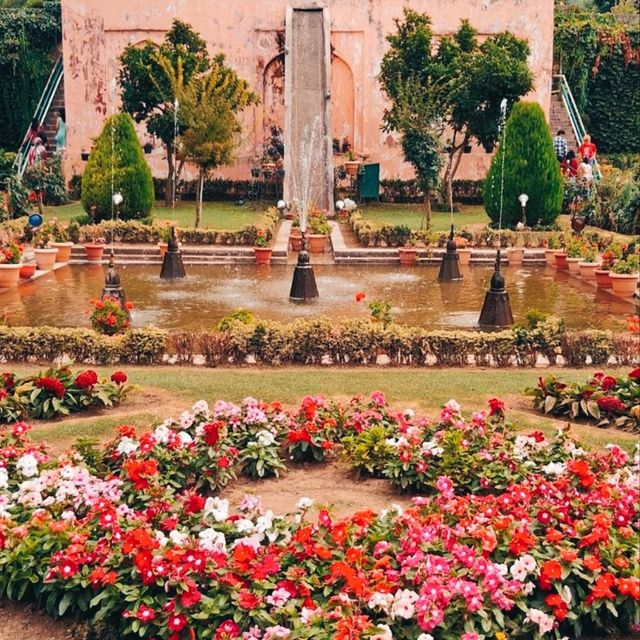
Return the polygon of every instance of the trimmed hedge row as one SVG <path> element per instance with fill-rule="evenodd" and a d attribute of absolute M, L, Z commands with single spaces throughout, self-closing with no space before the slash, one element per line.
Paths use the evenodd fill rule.
<path fill-rule="evenodd" d="M 543 358 L 558 365 L 560 355 L 568 366 L 603 365 L 613 360 L 617 365 L 634 365 L 639 361 L 636 336 L 597 330 L 563 331 L 561 323 L 550 321 L 532 329 L 518 328 L 492 333 L 465 331 L 435 331 L 392 324 L 388 327 L 363 319 L 352 319 L 334 323 L 326 317 L 314 319 L 300 319 L 288 324 L 264 321 L 248 325 L 233 321 L 227 331 L 196 332 L 186 331 L 169 332 L 153 327 L 130 330 L 122 336 L 106 337 L 87 329 L 40 327 L 0 327 L 0 359 L 10 361 L 54 361 L 66 357 L 78 362 L 106 364 L 122 363 L 139 364 L 156 364 L 166 361 L 190 365 L 200 358 L 206 366 L 256 364 L 277 366 L 294 364 L 375 365 L 380 355 L 387 355 L 390 366 L 533 366 Z"/>

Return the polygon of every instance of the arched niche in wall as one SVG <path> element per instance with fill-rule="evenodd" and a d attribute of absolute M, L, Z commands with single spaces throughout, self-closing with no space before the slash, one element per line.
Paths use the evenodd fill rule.
<path fill-rule="evenodd" d="M 353 147 L 355 136 L 355 90 L 353 73 L 347 62 L 333 51 L 332 56 L 332 86 L 331 90 L 332 102 L 332 139 L 338 139 L 341 143 L 347 140 Z"/>
<path fill-rule="evenodd" d="M 268 140 L 271 134 L 271 127 L 276 126 L 282 131 L 284 127 L 285 114 L 284 101 L 284 84 L 285 80 L 284 67 L 284 52 L 281 52 L 269 61 L 269 63 L 265 66 L 263 74 L 262 99 L 263 115 L 263 141 Z"/>

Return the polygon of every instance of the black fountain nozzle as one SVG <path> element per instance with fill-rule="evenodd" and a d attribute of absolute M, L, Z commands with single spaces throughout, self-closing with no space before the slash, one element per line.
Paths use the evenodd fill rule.
<path fill-rule="evenodd" d="M 490 289 L 486 294 L 479 321 L 480 328 L 487 329 L 495 329 L 507 327 L 513 325 L 513 317 L 510 305 L 509 296 L 505 286 L 505 279 L 500 270 L 501 251 L 499 247 L 497 250 L 494 272 L 491 279 Z"/>
<path fill-rule="evenodd" d="M 455 281 L 463 279 L 460 270 L 459 256 L 457 252 L 457 247 L 454 238 L 454 225 L 452 224 L 446 247 L 446 252 L 443 256 L 438 277 L 438 281 Z"/>
<path fill-rule="evenodd" d="M 126 312 L 128 317 L 131 316 L 126 304 L 126 296 L 122 286 L 119 274 L 115 265 L 115 255 L 113 249 L 111 249 L 109 260 L 105 276 L 105 285 L 102 294 L 102 300 L 108 297 L 113 298 L 117 300 L 122 310 Z"/>
<path fill-rule="evenodd" d="M 298 254 L 297 263 L 295 267 L 289 297 L 292 302 L 301 303 L 313 300 L 319 297 L 318 291 L 312 266 L 310 263 L 310 257 L 307 250 L 306 237 L 304 230 L 301 234 L 302 238 L 302 249 Z"/>
<path fill-rule="evenodd" d="M 170 235 L 167 246 L 167 250 L 164 256 L 160 274 L 160 279 L 169 279 L 182 278 L 186 275 L 180 249 L 175 234 L 175 228 L 171 227 Z"/>

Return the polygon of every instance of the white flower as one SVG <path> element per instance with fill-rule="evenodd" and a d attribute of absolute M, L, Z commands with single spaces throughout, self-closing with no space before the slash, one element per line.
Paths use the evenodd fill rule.
<path fill-rule="evenodd" d="M 208 551 L 217 551 L 226 553 L 226 539 L 224 534 L 211 528 L 207 528 L 200 532 L 198 536 L 202 548 Z"/>
<path fill-rule="evenodd" d="M 73 521 L 75 518 L 75 513 L 70 510 L 66 510 L 61 513 L 60 517 L 62 520 L 69 521 Z"/>
<path fill-rule="evenodd" d="M 419 598 L 418 594 L 410 590 L 405 589 L 397 591 L 394 597 L 394 601 L 391 610 L 391 617 L 393 618 L 400 617 L 406 619 L 413 617 L 415 610 L 414 604 Z"/>
<path fill-rule="evenodd" d="M 134 440 L 127 436 L 121 437 L 121 439 L 116 448 L 116 450 L 119 454 L 127 456 L 134 452 L 138 449 L 138 443 Z"/>
<path fill-rule="evenodd" d="M 306 497 L 301 497 L 298 501 L 296 505 L 296 508 L 302 510 L 308 509 L 312 507 L 314 503 L 314 500 L 310 498 Z"/>
<path fill-rule="evenodd" d="M 204 510 L 205 517 L 211 515 L 216 522 L 224 522 L 229 516 L 229 501 L 218 497 L 208 497 L 205 503 Z"/>
<path fill-rule="evenodd" d="M 192 425 L 195 419 L 194 415 L 187 411 L 183 411 L 180 415 L 178 420 L 179 424 L 182 429 L 186 429 Z"/>
<path fill-rule="evenodd" d="M 394 600 L 393 594 L 389 593 L 378 592 L 374 592 L 369 599 L 367 606 L 370 608 L 374 609 L 378 607 L 388 615 Z"/>
<path fill-rule="evenodd" d="M 207 413 L 209 409 L 208 404 L 207 402 L 203 400 L 199 400 L 193 405 L 192 410 L 193 413 L 196 414 L 202 413 L 205 414 Z"/>
<path fill-rule="evenodd" d="M 534 608 L 528 609 L 525 621 L 534 623 L 538 625 L 540 635 L 543 635 L 553 629 L 554 625 L 554 618 L 548 615 L 542 611 Z"/>
<path fill-rule="evenodd" d="M 273 433 L 267 430 L 260 430 L 256 435 L 257 440 L 259 445 L 267 447 L 275 443 L 275 437 Z"/>
<path fill-rule="evenodd" d="M 389 626 L 385 624 L 380 624 L 375 627 L 381 631 L 381 632 L 371 636 L 371 640 L 393 640 L 393 635 Z"/>
<path fill-rule="evenodd" d="M 187 446 L 193 442 L 193 438 L 186 432 L 182 431 L 178 433 L 178 438 L 183 446 Z"/>
<path fill-rule="evenodd" d="M 461 408 L 460 404 L 456 401 L 452 399 L 451 399 L 445 404 L 445 409 L 447 409 L 453 413 L 459 413 L 461 409 Z"/>
<path fill-rule="evenodd" d="M 300 620 L 305 625 L 309 625 L 314 618 L 321 614 L 321 608 L 312 609 L 307 607 L 303 607 L 301 611 Z"/>
<path fill-rule="evenodd" d="M 160 424 L 155 430 L 153 434 L 155 439 L 158 444 L 165 444 L 168 442 L 171 431 L 166 424 Z"/>
<path fill-rule="evenodd" d="M 408 408 L 404 410 L 402 416 L 403 414 L 404 419 L 408 421 L 412 419 L 415 415 L 415 413 L 412 409 Z"/>
<path fill-rule="evenodd" d="M 189 537 L 187 533 L 183 533 L 178 531 L 174 529 L 169 534 L 169 538 L 173 543 L 174 545 L 179 546 L 184 546 L 189 542 Z"/>
<path fill-rule="evenodd" d="M 242 518 L 244 519 L 239 519 L 234 523 L 237 531 L 240 533 L 252 533 L 254 530 L 254 524 L 250 519 Z"/>
<path fill-rule="evenodd" d="M 551 462 L 541 468 L 543 474 L 555 476 L 564 474 L 566 471 L 566 464 L 559 462 Z"/>
<path fill-rule="evenodd" d="M 430 634 L 424 633 L 419 635 L 417 639 L 418 640 L 434 640 L 433 636 Z"/>
<path fill-rule="evenodd" d="M 0 489 L 7 488 L 8 486 L 8 473 L 6 469 L 4 468 L 0 468 Z"/>
<path fill-rule="evenodd" d="M 23 454 L 18 460 L 16 464 L 16 468 L 20 471 L 23 476 L 29 478 L 37 475 L 38 471 L 37 467 L 38 463 L 36 458 L 31 454 Z"/>

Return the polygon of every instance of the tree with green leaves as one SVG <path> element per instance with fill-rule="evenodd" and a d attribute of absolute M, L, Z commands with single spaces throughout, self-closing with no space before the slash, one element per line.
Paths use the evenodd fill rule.
<path fill-rule="evenodd" d="M 527 207 L 527 225 L 548 226 L 553 224 L 561 210 L 563 198 L 563 179 L 553 146 L 552 137 L 542 109 L 537 102 L 518 102 L 513 108 L 500 141 L 498 150 L 493 158 L 489 173 L 484 184 L 484 197 L 486 211 L 496 227 L 501 222 L 503 228 L 514 228 L 522 219 L 522 211 L 518 196 L 523 193 L 529 196 Z"/>
<path fill-rule="evenodd" d="M 396 33 L 386 36 L 391 46 L 384 58 L 381 70 L 381 82 L 392 102 L 392 107 L 385 112 L 385 125 L 395 117 L 395 93 L 406 96 L 409 90 L 421 96 L 412 103 L 418 106 L 417 117 L 424 103 L 431 103 L 429 110 L 449 138 L 446 145 L 447 159 L 444 178 L 447 189 L 447 202 L 452 207 L 452 183 L 460 164 L 465 148 L 474 141 L 490 150 L 497 141 L 501 101 L 506 98 L 510 107 L 533 86 L 532 74 L 527 64 L 529 49 L 526 42 L 507 32 L 492 35 L 480 44 L 477 38 L 477 31 L 464 19 L 456 33 L 442 38 L 434 51 L 430 17 L 405 8 L 403 20 L 396 20 Z"/>
<path fill-rule="evenodd" d="M 207 71 L 211 65 L 205 42 L 188 24 L 176 19 L 160 45 L 148 40 L 143 46 L 127 46 L 120 57 L 121 67 L 117 78 L 121 89 L 122 107 L 124 111 L 130 114 L 137 123 L 145 123 L 148 132 L 162 141 L 166 148 L 168 168 L 165 193 L 165 204 L 170 205 L 174 175 L 179 175 L 181 167 L 175 167 L 175 150 L 176 120 L 179 135 L 184 129 L 184 122 L 179 109 L 176 117 L 174 106 L 176 97 L 171 80 L 175 76 L 180 64 L 183 84 L 187 87 L 192 78 Z M 168 62 L 174 72 L 168 74 L 165 66 Z"/>
<path fill-rule="evenodd" d="M 397 33 L 386 36 L 390 46 L 382 61 L 380 80 L 383 89 L 390 100 L 390 106 L 385 110 L 383 118 L 383 129 L 387 131 L 398 131 L 402 137 L 402 148 L 405 159 L 413 166 L 419 184 L 424 194 L 425 208 L 422 224 L 422 228 L 431 229 L 431 195 L 438 182 L 442 163 L 440 135 L 437 125 L 442 102 L 441 88 L 437 83 L 437 78 L 433 78 L 426 60 L 431 57 L 432 35 L 430 19 L 425 15 L 405 8 L 404 21 L 396 20 Z"/>
<path fill-rule="evenodd" d="M 162 58 L 158 53 L 157 61 L 167 78 L 178 101 L 181 114 L 183 130 L 179 139 L 179 151 L 183 157 L 197 165 L 199 169 L 198 186 L 196 205 L 195 228 L 200 225 L 202 214 L 203 188 L 206 177 L 210 171 L 231 161 L 238 142 L 241 127 L 238 115 L 248 106 L 258 102 L 258 96 L 250 90 L 247 82 L 225 63 L 225 55 L 219 54 L 212 59 L 209 70 L 205 73 L 193 76 L 186 83 L 182 64 L 179 59 L 175 70 L 170 60 Z"/>
<path fill-rule="evenodd" d="M 114 213 L 112 201 L 113 194 L 119 192 L 124 199 L 118 207 L 119 217 L 124 220 L 140 219 L 148 216 L 154 205 L 154 190 L 152 176 L 143 154 L 131 117 L 127 114 L 115 114 L 105 120 L 104 128 L 96 140 L 82 177 L 81 202 L 86 212 L 90 214 L 95 206 L 95 221 L 110 219 Z"/>

